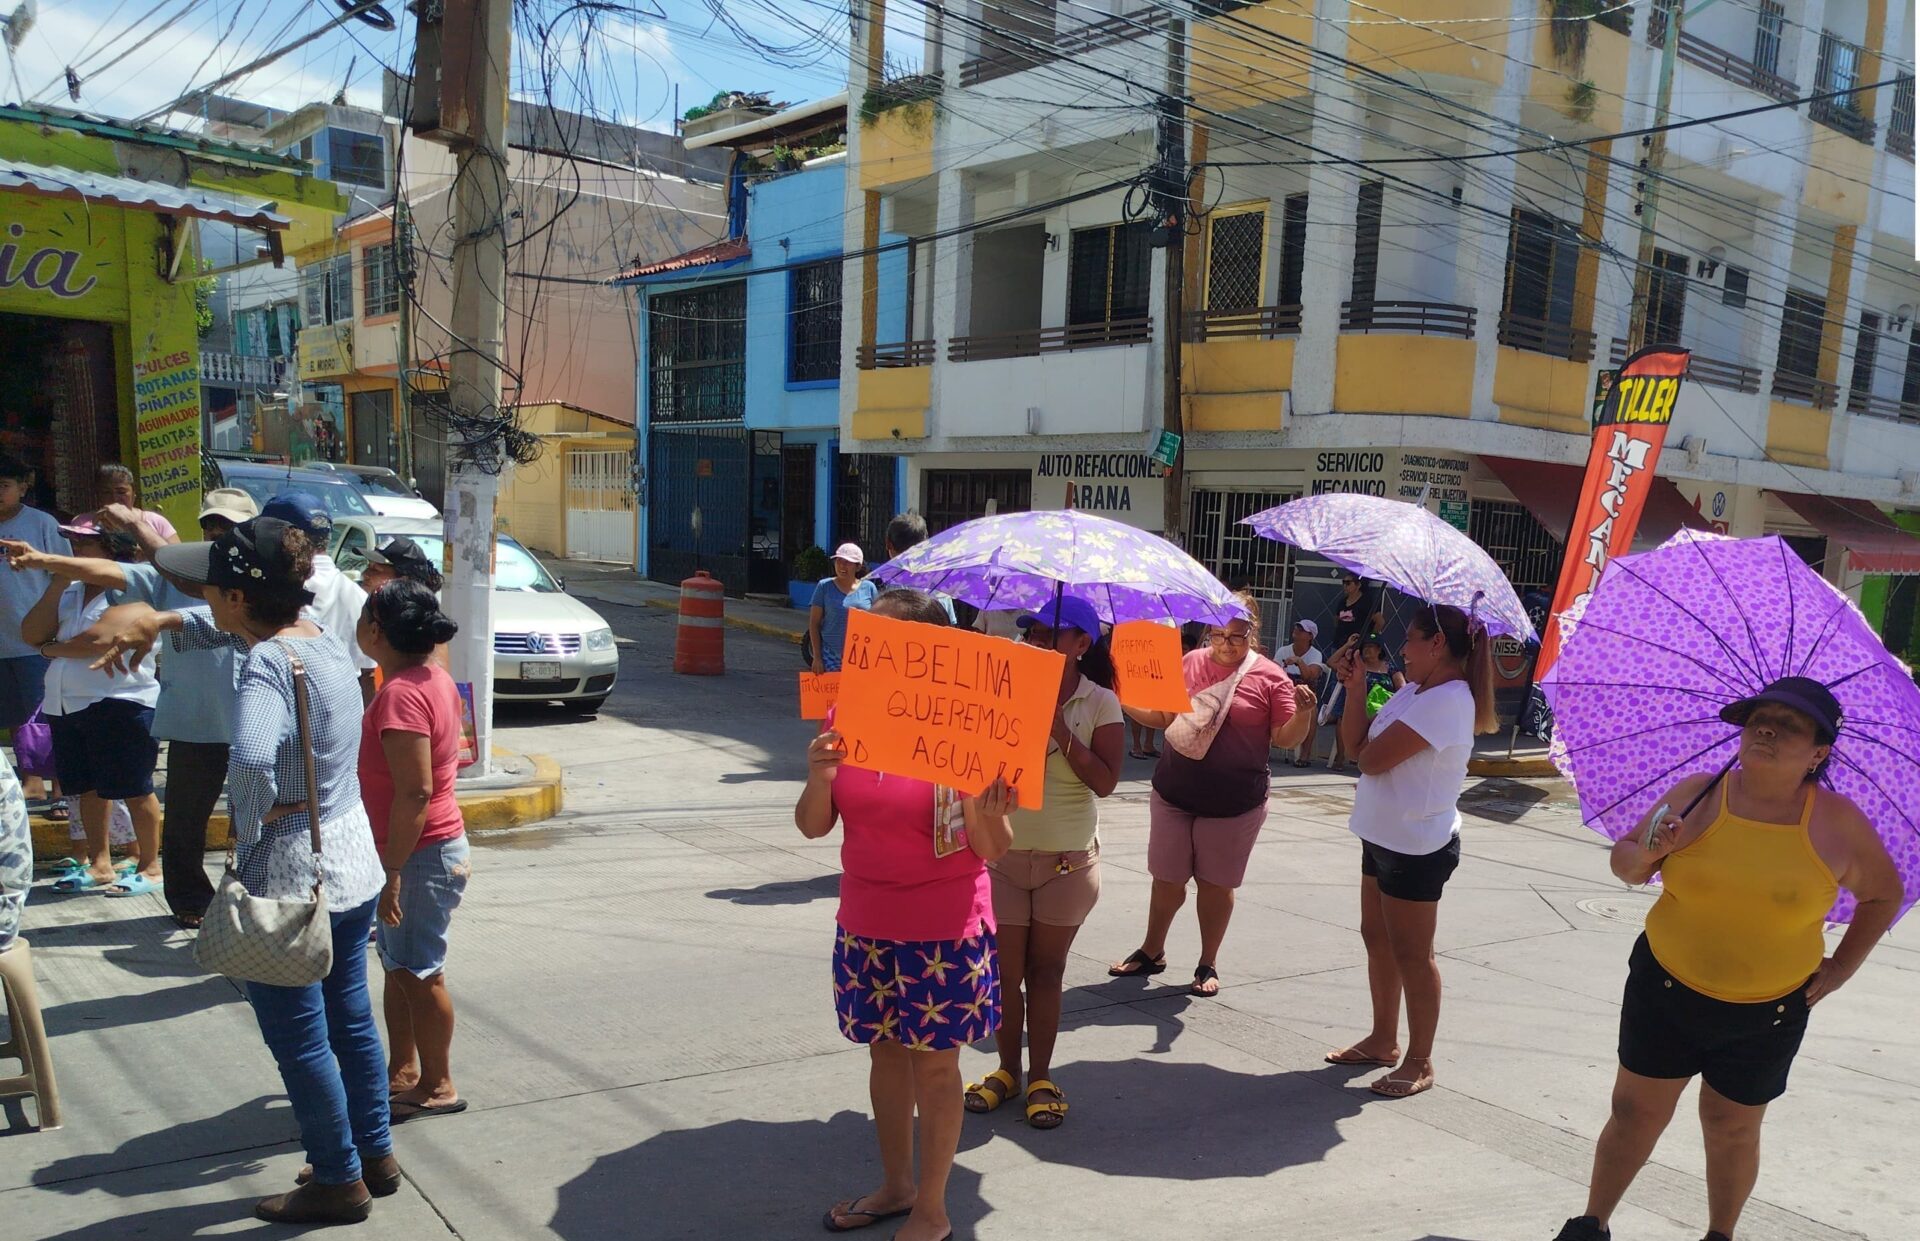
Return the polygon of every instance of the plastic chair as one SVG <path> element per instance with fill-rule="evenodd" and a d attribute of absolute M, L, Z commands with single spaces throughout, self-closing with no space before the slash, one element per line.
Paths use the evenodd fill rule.
<path fill-rule="evenodd" d="M 0 1097 L 31 1095 L 37 1101 L 40 1130 L 60 1129 L 62 1122 L 56 1082 L 38 1000 L 29 943 L 21 937 L 0 954 L 0 994 L 4 994 L 10 1039 L 0 1046 L 0 1059 L 11 1058 L 20 1060 L 24 1071 L 19 1076 L 0 1078 Z"/>

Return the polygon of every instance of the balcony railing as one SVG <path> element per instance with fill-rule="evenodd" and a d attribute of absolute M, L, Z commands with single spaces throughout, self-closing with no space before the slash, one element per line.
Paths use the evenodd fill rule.
<path fill-rule="evenodd" d="M 1911 76 L 1897 83 L 1894 89 L 1894 97 L 1885 144 L 1887 150 L 1912 162 L 1914 157 L 1915 103 L 1915 81 Z"/>
<path fill-rule="evenodd" d="M 285 384 L 292 359 L 285 357 L 263 357 L 240 355 L 224 352 L 202 351 L 200 355 L 201 383 L 219 386 L 244 386 L 277 387 Z"/>
<path fill-rule="evenodd" d="M 1595 24 L 1625 35 L 1630 35 L 1631 31 L 1633 6 L 1629 4 L 1610 5 L 1599 15 L 1591 19 Z"/>
<path fill-rule="evenodd" d="M 1911 403 L 1897 399 L 1856 392 L 1849 395 L 1847 407 L 1849 412 L 1898 421 L 1904 423 L 1920 425 L 1920 403 Z"/>
<path fill-rule="evenodd" d="M 1297 336 L 1301 329 L 1301 306 L 1296 304 L 1264 307 L 1246 310 L 1213 310 L 1188 312 L 1185 318 L 1185 340 L 1194 343 L 1226 339 L 1274 339 Z"/>
<path fill-rule="evenodd" d="M 1472 306 L 1433 302 L 1409 301 L 1376 301 L 1364 303 L 1342 303 L 1341 328 L 1343 332 L 1369 333 L 1374 332 L 1403 333 L 1473 338 L 1476 313 Z"/>
<path fill-rule="evenodd" d="M 1760 390 L 1761 373 L 1758 368 L 1704 356 L 1696 352 L 1691 357 L 1686 377 L 1693 382 L 1749 394 L 1757 394 Z M 1612 343 L 1610 365 L 1617 367 L 1624 363 L 1626 356 L 1626 341 L 1616 338 Z"/>
<path fill-rule="evenodd" d="M 960 74 L 961 87 L 971 87 L 1163 30 L 1167 25 L 1168 8 L 1149 6 L 1130 13 L 1118 15 L 1077 27 L 1049 38 L 1038 37 L 1022 42 L 1008 39 L 1012 46 L 998 47 L 962 64 Z M 1040 46 L 1025 46 L 1026 41 Z"/>
<path fill-rule="evenodd" d="M 1596 336 L 1592 331 L 1523 316 L 1504 314 L 1499 319 L 1498 341 L 1501 345 L 1561 358 L 1578 363 L 1589 362 L 1594 356 Z"/>
<path fill-rule="evenodd" d="M 1772 395 L 1791 402 L 1810 405 L 1815 409 L 1830 410 L 1837 406 L 1838 390 L 1836 385 L 1813 377 L 1784 372 L 1776 372 L 1772 388 Z"/>
<path fill-rule="evenodd" d="M 951 361 L 963 362 L 1018 358 L 1104 347 L 1147 343 L 1151 338 L 1151 318 L 1142 318 L 1025 330 L 1016 332 L 954 337 L 949 343 L 948 356 Z"/>
<path fill-rule="evenodd" d="M 936 342 L 929 340 L 917 340 L 886 344 L 857 346 L 856 365 L 860 370 L 921 367 L 931 365 L 935 358 Z"/>
<path fill-rule="evenodd" d="M 1775 99 L 1783 101 L 1799 98 L 1799 88 L 1791 80 L 1693 35 L 1683 28 L 1679 34 L 1676 52 L 1679 59 Z M 1647 39 L 1653 47 L 1662 47 L 1666 38 L 1667 13 L 1657 6 L 1650 16 Z"/>
<path fill-rule="evenodd" d="M 1831 129 L 1864 143 L 1871 144 L 1876 132 L 1876 124 L 1871 118 L 1848 105 L 1853 97 L 1818 99 L 1808 106 L 1812 118 Z"/>

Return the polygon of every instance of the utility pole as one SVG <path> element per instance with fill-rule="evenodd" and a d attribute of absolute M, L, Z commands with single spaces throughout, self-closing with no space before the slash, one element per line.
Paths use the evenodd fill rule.
<path fill-rule="evenodd" d="M 1169 18 L 1167 56 L 1167 86 L 1160 106 L 1153 178 L 1154 226 L 1167 253 L 1161 313 L 1164 347 L 1162 362 L 1162 429 L 1176 436 L 1185 435 L 1182 408 L 1183 322 L 1188 176 L 1186 157 L 1185 112 L 1186 74 L 1185 19 L 1176 7 Z M 1184 446 L 1164 475 L 1163 537 L 1177 546 L 1185 545 Z"/>
<path fill-rule="evenodd" d="M 1640 229 L 1634 278 L 1627 349 L 1628 356 L 1645 346 L 1652 288 L 1652 276 L 1662 176 L 1667 145 L 1666 133 L 1661 129 L 1646 138 L 1646 157 L 1641 163 Z M 1718 0 L 1703 0 L 1685 12 L 1679 0 L 1674 0 L 1664 9 L 1665 24 L 1653 122 L 1656 128 L 1668 125 L 1679 41 L 1684 18 L 1697 15 Z M 1659 18 L 1663 9 L 1656 3 L 1649 20 Z"/>
<path fill-rule="evenodd" d="M 447 400 L 457 426 L 498 425 L 501 409 L 507 286 L 507 142 L 511 0 L 445 0 L 440 32 L 442 63 L 437 131 L 456 151 L 457 166 L 453 191 L 453 267 Z M 445 529 L 449 568 L 443 596 L 460 630 L 449 650 L 452 678 L 472 686 L 478 760 L 466 774 L 484 776 L 490 767 L 493 695 L 493 596 L 496 494 L 505 456 L 497 439 L 467 445 L 450 433 Z"/>

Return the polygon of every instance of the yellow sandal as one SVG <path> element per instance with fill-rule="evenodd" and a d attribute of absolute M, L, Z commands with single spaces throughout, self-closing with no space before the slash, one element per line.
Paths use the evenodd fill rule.
<path fill-rule="evenodd" d="M 1032 1082 L 1026 1090 L 1026 1117 L 1029 1124 L 1036 1129 L 1052 1129 L 1061 1126 L 1069 1107 L 1063 1092 L 1049 1080 L 1042 1079 Z M 1057 1097 L 1052 1100 L 1035 1102 L 1032 1097 L 1037 1091 L 1049 1091 Z M 1043 1123 L 1041 1117 L 1051 1118 Z"/>
<path fill-rule="evenodd" d="M 1017 1091 L 1018 1085 L 1012 1076 L 1003 1069 L 997 1069 L 986 1074 L 982 1081 L 967 1086 L 965 1104 L 967 1112 L 983 1115 L 996 1109 Z M 973 1106 L 977 1099 L 984 1105 L 978 1107 Z"/>

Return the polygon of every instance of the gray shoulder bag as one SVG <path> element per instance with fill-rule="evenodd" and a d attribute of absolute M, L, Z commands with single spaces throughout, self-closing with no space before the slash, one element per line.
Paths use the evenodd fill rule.
<path fill-rule="evenodd" d="M 290 660 L 299 740 L 303 754 L 307 789 L 306 810 L 309 820 L 315 879 L 311 900 L 280 900 L 250 894 L 241 881 L 235 866 L 236 836 L 230 831 L 226 868 L 194 946 L 194 959 L 208 971 L 243 981 L 286 987 L 306 986 L 322 981 L 330 972 L 333 956 L 331 919 L 320 880 L 322 847 L 314 753 L 309 716 L 307 673 L 301 660 L 284 642 L 279 644 Z"/>

